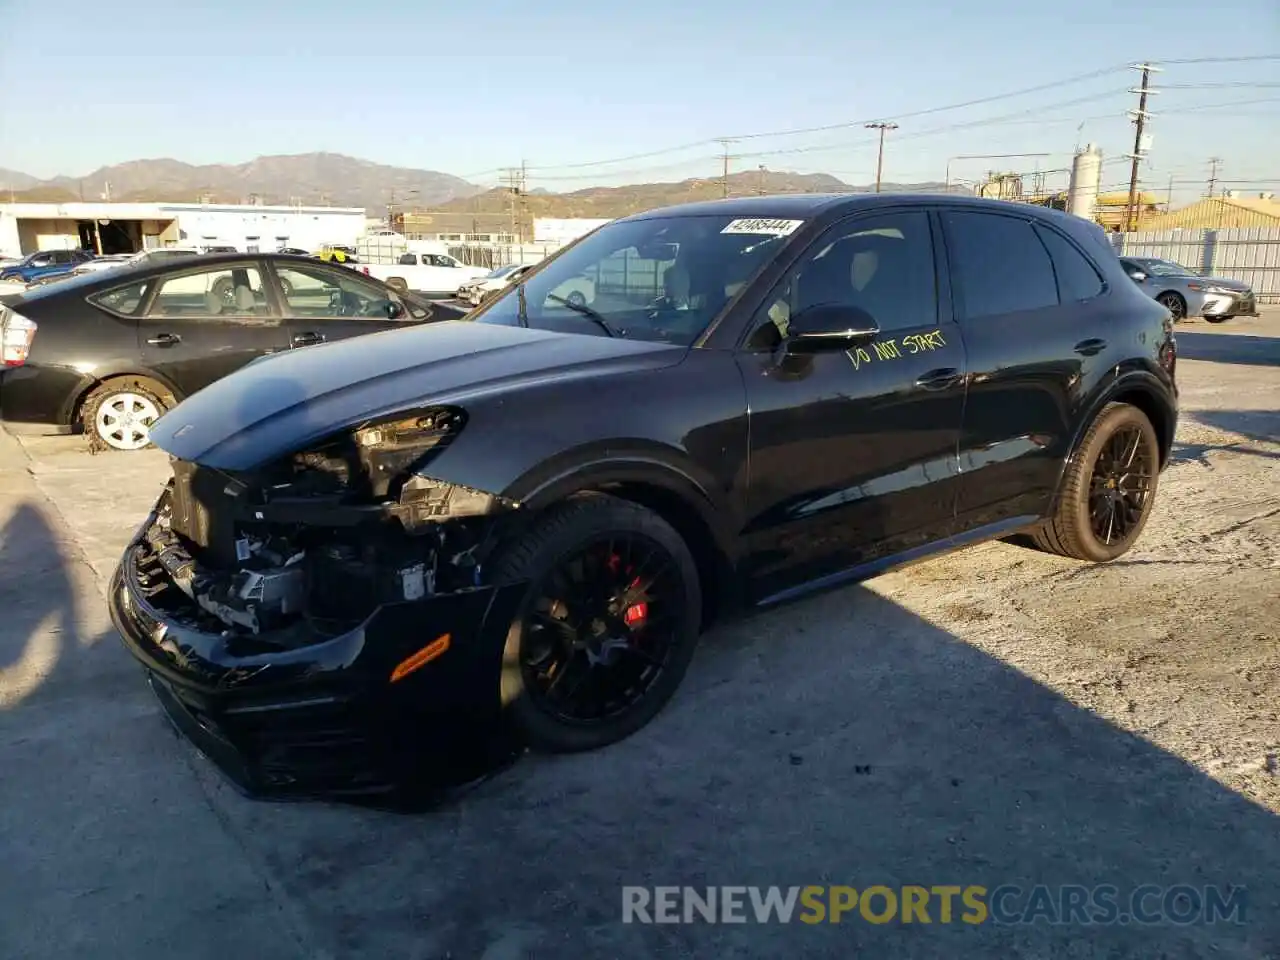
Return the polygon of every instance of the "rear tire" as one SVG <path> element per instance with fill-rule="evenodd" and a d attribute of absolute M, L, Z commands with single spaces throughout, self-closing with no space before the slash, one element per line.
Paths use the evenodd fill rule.
<path fill-rule="evenodd" d="M 590 495 L 555 506 L 517 538 L 502 548 L 490 567 L 495 584 L 528 581 L 528 587 L 507 637 L 500 680 L 500 696 L 522 738 L 533 749 L 556 753 L 596 749 L 624 739 L 648 724 L 671 698 L 687 671 L 700 633 L 701 591 L 695 560 L 681 536 L 660 516 L 637 504 L 604 495 Z M 618 685 L 634 674 L 630 689 L 641 687 L 634 700 L 614 713 L 597 717 L 574 716 L 550 694 L 562 676 L 573 676 L 574 689 L 560 691 L 567 701 L 579 686 L 591 687 L 590 680 L 605 677 Z M 645 621 L 635 626 L 630 618 L 638 600 L 624 598 L 627 608 L 602 615 L 589 599 L 588 586 L 601 585 L 603 594 L 618 594 L 606 585 L 616 575 L 628 595 L 647 576 L 648 581 L 634 596 L 644 598 Z M 605 561 L 594 567 L 584 560 L 580 569 L 583 588 L 575 593 L 563 572 L 580 559 L 595 556 Z M 545 603 L 552 595 L 569 598 L 560 610 Z M 647 553 L 631 552 L 631 543 L 644 544 Z M 669 622 L 670 629 L 650 631 L 650 625 Z M 587 648 L 594 643 L 605 644 L 593 653 Z M 623 566 L 636 556 L 636 567 Z M 587 703 L 590 689 L 579 698 Z"/>
<path fill-rule="evenodd" d="M 1056 513 L 1032 534 L 1036 547 L 1049 553 L 1097 563 L 1112 561 L 1129 550 L 1140 536 L 1154 503 L 1159 479 L 1159 445 L 1155 430 L 1146 415 L 1136 407 L 1121 403 L 1108 403 L 1089 428 L 1065 476 Z"/>
<path fill-rule="evenodd" d="M 1225 316 L 1205 316 L 1203 319 L 1210 323 L 1219 324 L 1226 322 L 1230 318 Z"/>
<path fill-rule="evenodd" d="M 1185 300 L 1178 292 L 1169 291 L 1159 295 L 1156 299 L 1159 303 L 1169 309 L 1173 317 L 1174 322 L 1180 322 L 1187 319 L 1187 305 Z"/>
<path fill-rule="evenodd" d="M 92 450 L 109 449 L 126 452 L 150 448 L 149 427 L 172 406 L 172 398 L 164 396 L 158 385 L 144 379 L 123 377 L 106 381 L 95 388 L 86 396 L 81 409 L 81 421 Z"/>

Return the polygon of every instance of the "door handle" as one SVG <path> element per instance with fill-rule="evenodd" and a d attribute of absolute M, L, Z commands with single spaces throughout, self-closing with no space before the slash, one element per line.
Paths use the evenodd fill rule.
<path fill-rule="evenodd" d="M 923 375 L 915 381 L 917 387 L 927 390 L 942 390 L 954 385 L 960 381 L 963 375 L 957 368 L 938 368 Z"/>
<path fill-rule="evenodd" d="M 1074 351 L 1084 356 L 1093 356 L 1103 351 L 1107 346 L 1107 341 L 1100 338 L 1090 338 L 1075 344 Z"/>
<path fill-rule="evenodd" d="M 326 338 L 321 334 L 309 331 L 294 335 L 291 343 L 295 346 L 301 346 L 312 345 L 324 342 Z"/>
<path fill-rule="evenodd" d="M 177 335 L 168 333 L 162 333 L 147 339 L 149 345 L 161 347 L 173 346 L 181 342 L 181 337 Z"/>

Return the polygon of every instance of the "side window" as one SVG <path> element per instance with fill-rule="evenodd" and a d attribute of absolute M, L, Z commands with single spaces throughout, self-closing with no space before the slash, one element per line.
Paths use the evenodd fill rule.
<path fill-rule="evenodd" d="M 931 229 L 927 211 L 914 210 L 870 215 L 838 224 L 818 239 L 778 289 L 747 346 L 751 349 L 772 349 L 786 333 L 791 319 L 807 308 L 822 305 L 838 305 L 867 312 L 883 332 L 937 323 L 937 286 Z"/>
<path fill-rule="evenodd" d="M 255 267 L 246 265 L 222 268 L 162 278 L 148 314 L 155 317 L 205 319 L 219 317 L 267 317 L 270 313 L 260 271 Z"/>
<path fill-rule="evenodd" d="M 1058 232 L 1042 225 L 1037 225 L 1035 229 L 1049 252 L 1056 275 L 1060 302 L 1067 303 L 1089 300 L 1102 293 L 1103 283 L 1097 271 L 1081 252 Z"/>
<path fill-rule="evenodd" d="M 40 267 L 52 265 L 54 263 L 53 254 L 49 253 L 45 253 L 35 256 L 29 264 L 34 267 Z"/>
<path fill-rule="evenodd" d="M 72 251 L 62 250 L 52 252 L 52 263 L 58 265 L 68 264 L 72 262 Z"/>
<path fill-rule="evenodd" d="M 148 280 L 113 288 L 88 297 L 89 301 L 109 311 L 126 316 L 134 316 L 138 314 L 153 281 Z"/>
<path fill-rule="evenodd" d="M 400 256 L 397 261 L 399 265 L 416 265 L 418 261 L 417 255 L 413 253 L 405 253 Z"/>
<path fill-rule="evenodd" d="M 1058 292 L 1052 262 L 1029 221 L 1010 216 L 970 212 L 948 212 L 943 215 L 947 226 L 949 253 L 966 318 L 971 320 L 1058 305 Z"/>
<path fill-rule="evenodd" d="M 302 266 L 276 264 L 276 271 L 284 299 L 293 315 L 299 317 L 362 317 L 386 320 L 388 301 L 407 307 L 394 293 L 362 279 L 356 274 L 343 274 L 333 271 Z M 413 310 L 407 308 L 405 320 L 416 316 Z"/>
<path fill-rule="evenodd" d="M 429 261 L 430 266 L 452 268 L 457 267 L 458 263 L 449 257 L 438 255 L 430 255 L 423 258 Z"/>

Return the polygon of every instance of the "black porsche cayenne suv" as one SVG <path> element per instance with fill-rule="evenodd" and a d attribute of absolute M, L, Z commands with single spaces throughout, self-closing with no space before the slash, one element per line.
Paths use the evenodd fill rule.
<path fill-rule="evenodd" d="M 261 795 L 371 794 L 449 779 L 452 764 L 496 738 L 554 752 L 599 748 L 641 729 L 677 690 L 701 631 L 713 620 L 868 576 L 952 547 L 1025 532 L 1045 551 L 1102 563 L 1130 549 L 1148 517 L 1178 418 L 1171 314 L 1134 287 L 1099 229 L 1080 219 L 1028 206 L 948 196 L 767 196 L 677 207 L 613 221 L 567 248 L 467 318 L 284 353 L 234 372 L 164 415 L 150 437 L 173 456 L 173 479 L 125 552 L 109 594 L 113 619 L 171 719 L 245 791 Z M 590 289 L 586 304 L 562 292 Z"/>

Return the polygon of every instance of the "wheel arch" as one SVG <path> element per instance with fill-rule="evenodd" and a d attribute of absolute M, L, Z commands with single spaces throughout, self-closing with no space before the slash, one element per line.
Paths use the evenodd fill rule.
<path fill-rule="evenodd" d="M 638 461 L 595 462 L 561 475 L 546 482 L 520 501 L 533 514 L 569 499 L 597 495 L 608 495 L 640 505 L 659 515 L 676 530 L 691 551 L 703 586 L 701 619 L 704 630 L 737 603 L 733 539 L 725 528 L 722 514 L 705 490 L 695 479 L 667 464 Z"/>
<path fill-rule="evenodd" d="M 117 372 L 95 372 L 94 376 L 79 385 L 71 400 L 66 421 L 73 427 L 83 426 L 81 419 L 85 402 L 90 394 L 105 384 L 116 381 L 122 381 L 126 384 L 131 383 L 148 390 L 161 398 L 170 409 L 183 398 L 174 385 L 165 378 L 158 376 L 153 373 L 124 369 Z"/>
<path fill-rule="evenodd" d="M 1159 450 L 1160 469 L 1164 468 L 1169 461 L 1177 422 L 1177 409 L 1167 399 L 1167 388 L 1150 371 L 1142 370 L 1122 374 L 1094 399 L 1077 426 L 1070 447 L 1070 452 L 1061 465 L 1052 505 L 1056 511 L 1068 468 L 1075 460 L 1089 428 L 1109 403 L 1123 403 L 1139 409 L 1150 421 L 1156 433 Z"/>

